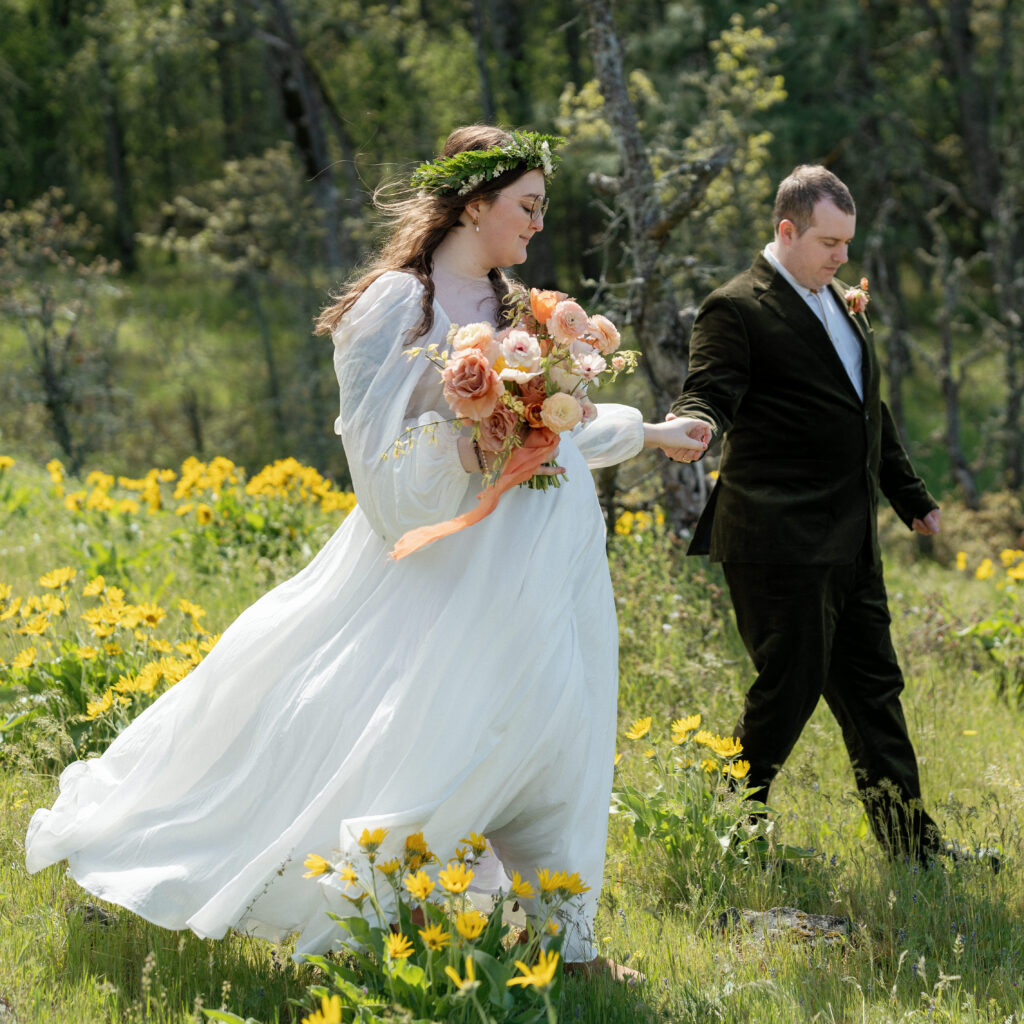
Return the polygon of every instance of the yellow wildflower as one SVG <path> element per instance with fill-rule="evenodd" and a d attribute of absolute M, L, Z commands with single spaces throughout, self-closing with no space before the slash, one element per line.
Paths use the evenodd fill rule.
<path fill-rule="evenodd" d="M 16 629 L 17 633 L 26 635 L 39 636 L 45 632 L 49 625 L 49 619 L 47 615 L 42 614 L 27 622 Z"/>
<path fill-rule="evenodd" d="M 672 737 L 673 744 L 683 744 L 688 738 L 690 733 L 699 728 L 702 720 L 700 713 L 699 713 L 675 720 L 671 723 Z"/>
<path fill-rule="evenodd" d="M 578 872 L 568 873 L 563 871 L 556 874 L 557 886 L 560 891 L 567 896 L 579 895 L 585 892 L 589 891 L 590 887 L 582 883 Z"/>
<path fill-rule="evenodd" d="M 107 655 L 113 657 L 117 656 L 123 653 L 123 651 L 119 643 L 115 641 L 104 644 L 104 650 Z"/>
<path fill-rule="evenodd" d="M 89 627 L 92 633 L 99 639 L 103 639 L 113 634 L 114 630 L 114 626 L 101 622 L 90 623 Z"/>
<path fill-rule="evenodd" d="M 529 966 L 521 961 L 516 961 L 516 967 L 520 969 L 521 975 L 510 979 L 505 983 L 510 987 L 517 985 L 528 987 L 546 988 L 552 983 L 559 961 L 559 953 L 541 950 L 536 965 Z"/>
<path fill-rule="evenodd" d="M 709 774 L 714 773 L 718 770 L 718 763 L 712 759 L 708 758 L 701 761 L 701 766 L 704 771 Z"/>
<path fill-rule="evenodd" d="M 485 852 L 487 844 L 486 838 L 481 834 L 470 832 L 468 838 L 464 837 L 459 841 L 469 843 L 472 848 L 475 855 L 479 857 Z"/>
<path fill-rule="evenodd" d="M 386 862 L 376 865 L 376 869 L 386 876 L 390 876 L 397 873 L 401 870 L 401 863 L 396 857 Z"/>
<path fill-rule="evenodd" d="M 18 612 L 22 602 L 22 597 L 15 597 L 7 608 L 0 615 L 0 621 L 4 621 L 13 617 Z"/>
<path fill-rule="evenodd" d="M 617 767 L 621 761 L 623 755 L 619 752 L 616 752 L 614 756 L 613 763 L 613 767 Z"/>
<path fill-rule="evenodd" d="M 57 484 L 61 483 L 64 478 L 64 468 L 61 462 L 56 459 L 52 459 L 46 465 L 46 469 L 50 476 L 53 483 Z"/>
<path fill-rule="evenodd" d="M 0 458 L 0 472 L 1 472 L 15 465 L 15 460 L 11 457 L 3 454 Z"/>
<path fill-rule="evenodd" d="M 529 898 L 535 895 L 535 891 L 531 883 L 522 879 L 518 872 L 514 872 L 511 881 L 511 891 L 516 897 L 523 898 Z"/>
<path fill-rule="evenodd" d="M 87 645 L 83 645 L 75 648 L 74 653 L 83 660 L 91 660 L 96 658 L 99 652 L 96 648 Z"/>
<path fill-rule="evenodd" d="M 213 512 L 209 505 L 202 503 L 196 504 L 196 516 L 197 520 L 200 524 L 205 525 L 211 522 L 213 518 Z"/>
<path fill-rule="evenodd" d="M 433 924 L 424 929 L 419 930 L 419 934 L 425 946 L 429 949 L 439 951 L 443 949 L 450 941 L 450 934 L 443 929 L 439 924 Z"/>
<path fill-rule="evenodd" d="M 736 737 L 723 737 L 716 735 L 710 746 L 712 750 L 722 758 L 729 758 L 737 756 L 742 750 L 742 746 Z"/>
<path fill-rule="evenodd" d="M 452 966 L 445 966 L 445 972 L 461 994 L 465 994 L 474 991 L 479 985 L 475 977 L 475 970 L 473 960 L 471 956 L 466 956 L 465 961 L 465 979 L 461 978 Z"/>
<path fill-rule="evenodd" d="M 426 900 L 435 887 L 434 883 L 430 878 L 425 871 L 421 870 L 403 879 L 404 883 L 413 898 L 421 902 Z"/>
<path fill-rule="evenodd" d="M 215 634 L 211 634 L 203 638 L 199 643 L 199 649 L 204 652 L 208 653 L 214 647 L 221 637 L 220 633 Z"/>
<path fill-rule="evenodd" d="M 548 935 L 553 936 L 558 935 L 560 928 L 558 922 L 549 918 L 545 923 L 544 929 Z"/>
<path fill-rule="evenodd" d="M 979 565 L 975 571 L 975 577 L 980 580 L 984 580 L 990 578 L 994 573 L 994 568 L 991 559 L 985 558 Z"/>
<path fill-rule="evenodd" d="M 97 700 L 88 701 L 85 716 L 86 720 L 94 720 L 101 715 L 104 714 L 113 707 L 115 696 L 113 690 L 109 689 Z"/>
<path fill-rule="evenodd" d="M 74 579 L 78 571 L 70 567 L 62 567 L 48 572 L 39 578 L 39 585 L 52 589 L 57 589 L 66 585 Z"/>
<path fill-rule="evenodd" d="M 635 720 L 629 729 L 625 732 L 625 736 L 632 740 L 637 740 L 645 736 L 649 732 L 652 722 L 652 716 L 647 717 Z"/>
<path fill-rule="evenodd" d="M 22 650 L 12 661 L 11 668 L 19 670 L 31 667 L 35 662 L 37 652 L 35 647 L 29 647 Z"/>
<path fill-rule="evenodd" d="M 1024 558 L 1024 551 L 1006 548 L 1001 551 L 999 557 L 1004 567 L 1008 567 L 1012 565 L 1016 562 Z"/>
<path fill-rule="evenodd" d="M 0 602 L 5 602 L 10 596 L 12 592 L 12 587 L 8 584 L 0 584 Z"/>
<path fill-rule="evenodd" d="M 392 933 L 387 936 L 385 942 L 386 951 L 389 957 L 393 959 L 406 959 L 413 953 L 414 947 L 408 938 L 403 933 Z"/>
<path fill-rule="evenodd" d="M 347 865 L 338 872 L 338 877 L 347 884 L 351 884 L 355 883 L 357 879 L 357 875 L 354 869 L 351 866 Z"/>
<path fill-rule="evenodd" d="M 67 602 L 53 594 L 45 594 L 40 599 L 43 607 L 48 614 L 52 616 L 56 616 L 62 614 L 68 607 Z"/>
<path fill-rule="evenodd" d="M 728 767 L 729 774 L 734 778 L 739 779 L 745 778 L 748 774 L 750 769 L 750 763 L 745 760 L 738 760 L 731 763 Z"/>
<path fill-rule="evenodd" d="M 331 864 L 326 859 L 319 855 L 315 854 L 308 854 L 302 865 L 308 869 L 303 878 L 313 878 L 324 874 L 331 870 Z"/>
<path fill-rule="evenodd" d="M 475 908 L 471 907 L 457 915 L 455 922 L 456 929 L 465 940 L 475 940 L 482 932 L 487 923 L 488 918 Z"/>
<path fill-rule="evenodd" d="M 321 1007 L 319 1011 L 314 1011 L 310 1016 L 302 1018 L 302 1024 L 342 1024 L 342 1004 L 340 995 L 335 994 L 330 996 L 324 995 L 321 1000 Z"/>
<path fill-rule="evenodd" d="M 148 637 L 147 642 L 152 649 L 160 653 L 169 654 L 174 649 L 169 641 L 160 638 Z"/>
<path fill-rule="evenodd" d="M 711 747 L 714 742 L 714 737 L 710 731 L 702 729 L 698 731 L 694 737 L 695 743 Z"/>
<path fill-rule="evenodd" d="M 553 873 L 546 869 L 540 869 L 537 871 L 538 883 L 542 892 L 554 892 L 559 886 L 559 878 L 558 873 Z"/>
<path fill-rule="evenodd" d="M 377 828 L 372 831 L 365 827 L 358 841 L 358 843 L 365 853 L 375 853 L 387 836 L 389 830 L 384 828 Z"/>
<path fill-rule="evenodd" d="M 405 841 L 405 861 L 415 872 L 425 863 L 435 858 L 426 844 L 422 831 L 408 835 Z"/>
<path fill-rule="evenodd" d="M 438 879 L 442 887 L 451 894 L 458 894 L 464 892 L 474 876 L 474 872 L 461 863 L 450 861 L 447 867 L 439 872 Z"/>
<path fill-rule="evenodd" d="M 1006 569 L 1006 576 L 1016 581 L 1024 580 L 1024 561 Z"/>
<path fill-rule="evenodd" d="M 121 500 L 116 504 L 116 509 L 119 514 L 126 515 L 134 515 L 138 513 L 140 506 L 134 499 L 126 498 Z"/>
<path fill-rule="evenodd" d="M 140 605 L 136 606 L 136 611 L 140 617 L 140 622 L 150 627 L 156 627 L 164 618 L 167 615 L 164 609 L 152 603 L 145 603 Z"/>
<path fill-rule="evenodd" d="M 183 613 L 190 616 L 194 621 L 206 615 L 206 611 L 200 606 L 182 597 L 178 603 L 178 609 Z"/>
<path fill-rule="evenodd" d="M 967 564 L 967 556 L 965 551 L 957 551 L 955 566 L 957 571 L 965 571 Z"/>

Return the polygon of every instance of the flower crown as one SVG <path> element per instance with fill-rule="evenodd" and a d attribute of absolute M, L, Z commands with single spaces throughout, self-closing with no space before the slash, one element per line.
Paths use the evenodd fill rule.
<path fill-rule="evenodd" d="M 482 183 L 490 180 L 510 169 L 522 167 L 524 171 L 540 167 L 546 177 L 551 175 L 560 157 L 552 153 L 552 149 L 565 141 L 562 137 L 542 133 L 513 131 L 509 141 L 485 150 L 466 150 L 449 157 L 423 163 L 415 171 L 410 180 L 411 186 L 427 193 L 465 195 Z"/>

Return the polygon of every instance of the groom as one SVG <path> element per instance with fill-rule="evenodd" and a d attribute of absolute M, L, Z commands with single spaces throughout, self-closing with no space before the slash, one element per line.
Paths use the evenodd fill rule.
<path fill-rule="evenodd" d="M 880 492 L 910 528 L 924 535 L 939 532 L 939 509 L 911 464 L 879 392 L 879 368 L 872 347 L 865 292 L 846 291 L 833 277 L 846 260 L 856 221 L 853 197 L 840 179 L 821 166 L 799 166 L 779 185 L 774 211 L 775 237 L 747 270 L 708 296 L 697 317 L 690 344 L 690 372 L 671 414 L 703 418 L 724 437 L 719 477 L 688 552 L 722 562 L 740 634 L 757 671 L 735 731 L 751 768 L 746 781 L 762 801 L 822 695 L 838 721 L 874 833 L 889 855 L 928 859 L 943 848 L 938 829 L 922 808 L 918 770 L 900 702 L 903 680 L 893 648 L 875 520 Z M 672 455 L 689 461 L 693 452 Z"/>

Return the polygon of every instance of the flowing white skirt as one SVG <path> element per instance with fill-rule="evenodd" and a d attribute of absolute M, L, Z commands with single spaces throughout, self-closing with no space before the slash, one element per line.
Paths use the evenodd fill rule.
<path fill-rule="evenodd" d="M 533 879 L 536 868 L 577 871 L 591 888 L 566 936 L 565 959 L 590 959 L 595 953 L 590 932 L 602 877 L 615 735 L 617 667 L 616 621 L 604 547 L 604 527 L 589 471 L 570 440 L 559 451 L 570 481 L 555 491 L 514 490 L 485 521 L 396 563 L 357 507 L 308 566 L 243 612 L 201 664 L 128 727 L 102 756 L 68 766 L 54 808 L 37 810 L 28 829 L 26 863 L 31 872 L 65 859 L 79 885 L 164 927 L 220 938 L 231 928 L 275 940 L 298 931 L 297 955 L 339 946 L 343 934 L 325 911 L 349 915 L 353 908 L 334 888 L 302 878 L 307 853 L 359 858 L 357 839 L 364 828 L 387 827 L 397 848 L 408 834 L 422 830 L 431 849 L 446 859 L 470 830 L 486 834 L 505 872 Z"/>

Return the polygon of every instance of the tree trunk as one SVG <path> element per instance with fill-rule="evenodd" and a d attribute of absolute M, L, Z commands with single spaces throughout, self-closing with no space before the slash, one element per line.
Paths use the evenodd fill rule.
<path fill-rule="evenodd" d="M 108 166 L 115 209 L 115 238 L 123 267 L 130 272 L 136 268 L 135 251 L 135 234 L 128 175 L 125 162 L 124 132 L 116 86 L 111 77 L 108 63 L 102 52 L 102 43 L 98 66 L 101 92 L 103 96 L 103 115 Z"/>

